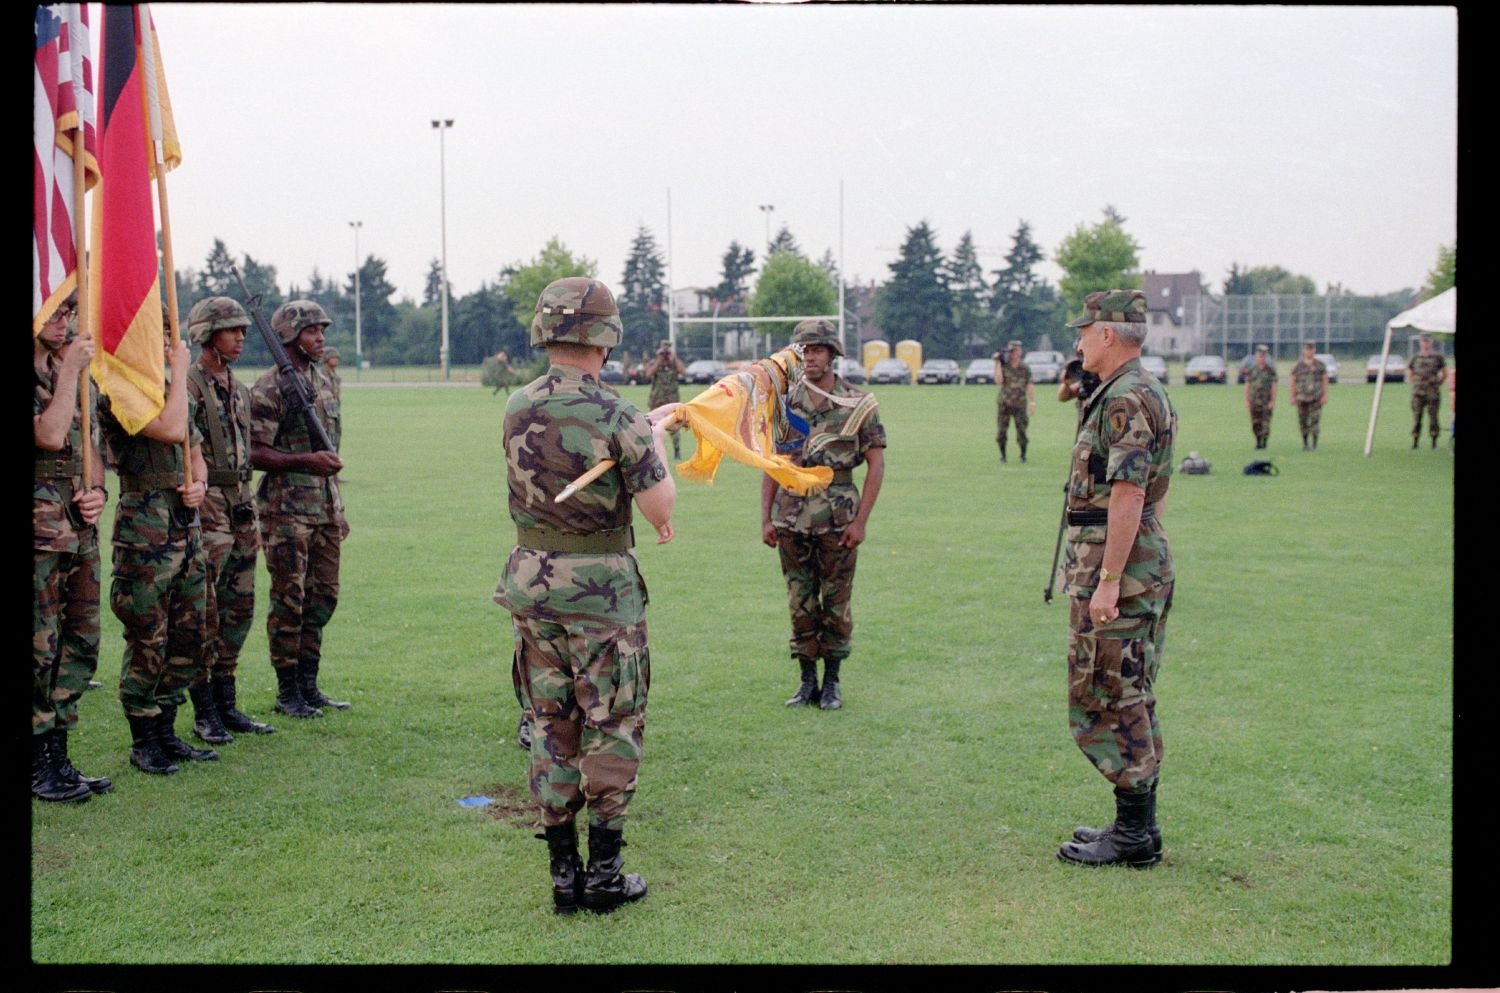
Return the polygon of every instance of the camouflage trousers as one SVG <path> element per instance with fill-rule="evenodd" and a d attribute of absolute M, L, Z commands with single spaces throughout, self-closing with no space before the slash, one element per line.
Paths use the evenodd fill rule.
<path fill-rule="evenodd" d="M 813 660 L 840 661 L 849 656 L 852 631 L 852 593 L 858 549 L 839 547 L 840 533 L 806 534 L 778 528 L 777 533 L 781 566 L 787 585 L 791 622 L 790 652 L 793 657 Z"/>
<path fill-rule="evenodd" d="M 1250 410 L 1251 425 L 1254 436 L 1258 439 L 1268 438 L 1273 409 L 1267 405 L 1252 404 Z"/>
<path fill-rule="evenodd" d="M 1414 441 L 1420 437 L 1424 410 L 1427 414 L 1430 436 L 1435 439 L 1440 435 L 1439 415 L 1441 400 L 1440 394 L 1436 393 L 1426 396 L 1414 392 L 1411 401 L 1411 406 L 1414 418 L 1411 435 Z"/>
<path fill-rule="evenodd" d="M 642 756 L 650 673 L 647 627 L 645 620 L 626 627 L 601 627 L 559 623 L 512 615 L 515 643 L 512 677 L 524 707 L 535 715 L 528 782 L 545 826 L 567 824 L 587 804 L 590 825 L 622 830 L 637 784 L 637 772 Z"/>
<path fill-rule="evenodd" d="M 249 632 L 254 611 L 255 571 L 259 545 L 258 536 L 253 526 L 229 529 L 209 528 L 203 531 L 206 566 L 206 597 L 204 655 L 204 675 L 218 678 L 235 676 L 241 650 Z"/>
<path fill-rule="evenodd" d="M 1310 435 L 1316 436 L 1319 431 L 1320 420 L 1322 405 L 1316 401 L 1298 401 L 1297 406 L 1300 432 L 1304 437 Z"/>
<path fill-rule="evenodd" d="M 1111 783 L 1126 791 L 1143 791 L 1156 783 L 1163 752 L 1162 733 L 1156 716 L 1154 687 L 1165 642 L 1165 629 L 1174 587 L 1170 583 L 1149 597 L 1133 597 L 1120 603 L 1121 617 L 1098 627 L 1090 620 L 1087 596 L 1070 601 L 1068 660 L 1069 727 L 1080 750 Z"/>
<path fill-rule="evenodd" d="M 99 642 L 100 564 L 97 532 L 90 527 L 80 532 L 78 552 L 34 551 L 34 664 L 32 733 L 40 734 L 77 725 L 77 702 L 97 670 Z"/>
<path fill-rule="evenodd" d="M 320 663 L 323 630 L 335 611 L 339 592 L 339 567 L 342 536 L 339 525 L 331 523 L 314 524 L 286 518 L 262 517 L 261 534 L 266 563 L 271 578 L 267 616 L 267 631 L 271 664 L 278 669 L 294 666 L 300 661 Z"/>
<path fill-rule="evenodd" d="M 182 689 L 198 680 L 203 670 L 204 617 L 206 606 L 206 567 L 199 527 L 171 529 L 164 543 L 148 547 L 114 543 L 110 597 L 111 609 L 122 624 L 126 644 L 118 695 L 127 716 L 156 716 L 161 703 L 182 704 L 186 698 Z"/>
<path fill-rule="evenodd" d="M 1012 407 L 1000 403 L 997 415 L 997 442 L 1003 454 L 1006 448 L 1009 425 L 1014 419 L 1017 444 L 1024 453 L 1028 443 L 1027 429 L 1029 425 L 1029 416 L 1026 406 Z"/>

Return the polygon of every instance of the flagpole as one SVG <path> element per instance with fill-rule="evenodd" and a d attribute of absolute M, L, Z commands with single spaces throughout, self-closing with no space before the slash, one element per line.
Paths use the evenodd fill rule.
<path fill-rule="evenodd" d="M 158 154 L 159 148 L 156 139 L 150 142 L 152 157 L 152 166 L 156 176 L 162 240 L 163 280 L 165 286 L 171 347 L 175 349 L 179 342 L 178 307 L 173 260 L 169 210 L 165 177 L 166 169 Z M 193 483 L 190 445 L 191 427 L 186 425 L 182 444 L 183 458 L 184 486 L 189 486 Z"/>
<path fill-rule="evenodd" d="M 87 274 L 87 256 L 85 236 L 85 129 L 81 124 L 73 131 L 74 247 L 77 311 L 76 317 L 81 333 L 93 338 L 93 331 L 89 322 Z M 78 398 L 81 419 L 82 477 L 85 492 L 93 487 L 93 457 L 89 372 L 86 366 L 79 373 Z"/>

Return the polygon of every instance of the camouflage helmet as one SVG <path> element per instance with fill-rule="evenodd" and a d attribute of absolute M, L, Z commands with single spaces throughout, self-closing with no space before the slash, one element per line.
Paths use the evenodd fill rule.
<path fill-rule="evenodd" d="M 612 348 L 620 344 L 623 337 L 623 328 L 615 301 L 610 291 L 603 283 L 586 276 L 573 276 L 554 280 L 545 287 L 538 298 L 530 331 L 530 344 L 535 347 L 553 343 L 571 343 Z"/>
<path fill-rule="evenodd" d="M 207 345 L 217 331 L 249 327 L 250 320 L 245 310 L 239 302 L 227 296 L 212 296 L 198 301 L 191 309 L 188 316 L 188 331 L 192 342 L 201 345 Z"/>
<path fill-rule="evenodd" d="M 837 355 L 842 356 L 844 352 L 839 339 L 838 327 L 830 320 L 819 318 L 801 321 L 794 328 L 791 343 L 795 345 L 823 345 L 829 348 Z"/>
<path fill-rule="evenodd" d="M 317 325 L 328 326 L 332 323 L 323 308 L 315 302 L 308 300 L 289 300 L 276 309 L 271 318 L 272 327 L 283 344 L 289 344 L 307 327 Z"/>
<path fill-rule="evenodd" d="M 1120 323 L 1144 323 L 1146 318 L 1147 302 L 1143 291 L 1114 289 L 1106 291 L 1095 291 L 1086 296 L 1084 302 L 1085 310 L 1083 315 L 1069 322 L 1066 327 L 1081 327 L 1097 321 L 1106 321 Z"/>

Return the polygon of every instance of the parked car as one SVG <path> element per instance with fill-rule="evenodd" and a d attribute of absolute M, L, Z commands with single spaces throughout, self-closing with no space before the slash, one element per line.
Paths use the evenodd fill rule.
<path fill-rule="evenodd" d="M 882 383 L 907 384 L 911 383 L 911 374 L 909 366 L 903 360 L 892 358 L 878 360 L 872 368 L 869 377 L 869 383 L 874 384 Z"/>
<path fill-rule="evenodd" d="M 616 360 L 609 360 L 604 363 L 599 377 L 601 383 L 625 385 L 627 378 L 623 362 Z"/>
<path fill-rule="evenodd" d="M 1199 355 L 1189 359 L 1185 367 L 1184 376 L 1184 384 L 1205 383 L 1217 383 L 1222 384 L 1227 382 L 1227 370 L 1225 361 L 1221 357 L 1212 355 Z"/>
<path fill-rule="evenodd" d="M 857 360 L 847 357 L 839 357 L 835 359 L 834 370 L 837 376 L 852 385 L 861 385 L 866 383 L 866 374 L 864 368 Z"/>
<path fill-rule="evenodd" d="M 649 362 L 643 361 L 628 365 L 626 369 L 626 374 L 628 382 L 632 384 L 644 384 L 650 382 L 645 371 Z"/>
<path fill-rule="evenodd" d="M 1067 361 L 1060 351 L 1032 351 L 1023 355 L 1023 361 L 1030 369 L 1033 381 L 1043 383 L 1058 383 Z"/>
<path fill-rule="evenodd" d="M 1152 355 L 1142 355 L 1140 359 L 1141 365 L 1144 369 L 1152 374 L 1158 381 L 1164 385 L 1168 384 L 1168 367 L 1163 357 Z"/>
<path fill-rule="evenodd" d="M 1384 378 L 1386 382 L 1404 382 L 1406 375 L 1406 362 L 1399 354 L 1392 353 L 1386 356 L 1385 374 Z M 1369 357 L 1366 366 L 1366 383 L 1372 383 L 1376 382 L 1380 367 L 1380 355 L 1376 354 Z"/>
<path fill-rule="evenodd" d="M 1338 379 L 1339 366 L 1335 358 L 1331 354 L 1323 353 L 1318 353 L 1313 357 L 1323 363 L 1326 369 L 1329 383 L 1336 383 Z"/>
<path fill-rule="evenodd" d="M 970 362 L 964 374 L 964 382 L 975 384 L 987 384 L 994 385 L 994 360 L 990 358 L 976 358 Z"/>
<path fill-rule="evenodd" d="M 686 366 L 682 380 L 688 383 L 712 384 L 728 374 L 729 370 L 723 362 L 712 359 L 694 360 Z"/>
<path fill-rule="evenodd" d="M 919 383 L 950 384 L 956 385 L 961 382 L 962 374 L 959 364 L 956 360 L 939 358 L 933 358 L 925 361 L 921 367 L 917 378 Z"/>

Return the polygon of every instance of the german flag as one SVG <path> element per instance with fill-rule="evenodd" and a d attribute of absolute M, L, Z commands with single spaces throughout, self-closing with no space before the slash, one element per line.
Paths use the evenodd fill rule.
<path fill-rule="evenodd" d="M 163 143 L 163 168 L 174 167 L 181 160 L 152 23 L 147 5 L 104 5 L 101 29 L 99 77 L 98 155 L 101 177 L 93 192 L 89 293 L 97 349 L 91 372 L 101 391 L 110 398 L 113 413 L 128 432 L 136 433 L 160 413 L 164 405 L 164 331 L 151 183 L 158 162 L 152 138 Z"/>

